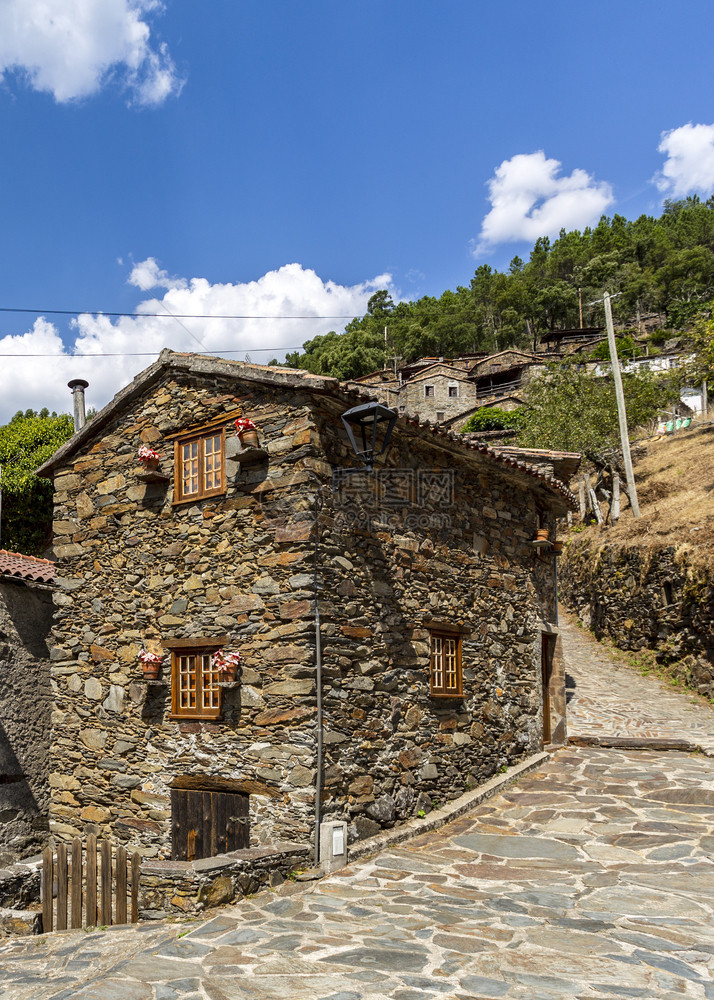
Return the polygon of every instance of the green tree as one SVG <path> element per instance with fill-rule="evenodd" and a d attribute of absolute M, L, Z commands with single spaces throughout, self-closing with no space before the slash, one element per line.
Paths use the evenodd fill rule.
<path fill-rule="evenodd" d="M 708 315 L 701 316 L 690 333 L 688 339 L 688 346 L 693 350 L 693 357 L 686 367 L 684 377 L 696 385 L 706 381 L 714 386 L 714 302 L 711 302 L 707 311 Z"/>
<path fill-rule="evenodd" d="M 484 431 L 509 429 L 518 430 L 523 426 L 523 414 L 521 409 L 509 411 L 496 407 L 482 407 L 470 417 L 461 429 L 461 433 L 471 433 Z"/>
<path fill-rule="evenodd" d="M 544 374 L 533 380 L 528 387 L 522 412 L 523 427 L 519 435 L 519 445 L 528 447 L 587 453 L 599 452 L 608 447 L 619 447 L 619 429 L 615 391 L 610 379 L 587 371 L 581 360 L 567 359 L 548 366 Z M 678 397 L 677 385 L 670 381 L 645 370 L 622 374 L 629 432 L 653 420 L 659 411 Z"/>
<path fill-rule="evenodd" d="M 73 419 L 68 415 L 51 415 L 45 407 L 39 414 L 32 410 L 18 411 L 9 423 L 0 428 L 0 451 L 2 506 L 0 533 L 2 547 L 30 555 L 39 554 L 48 543 L 51 536 L 53 486 L 50 480 L 37 477 L 34 471 L 55 452 L 73 433 Z"/>

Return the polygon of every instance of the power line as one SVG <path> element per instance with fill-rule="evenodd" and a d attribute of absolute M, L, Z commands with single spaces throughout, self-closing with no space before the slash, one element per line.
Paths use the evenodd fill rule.
<path fill-rule="evenodd" d="M 9 307 L 0 307 L 0 313 L 16 313 L 62 315 L 89 315 L 101 317 L 126 317 L 136 319 L 150 318 L 201 319 L 272 320 L 350 320 L 363 315 L 363 313 L 344 315 L 256 315 L 230 314 L 187 314 L 107 311 L 99 310 L 72 310 L 50 309 L 36 309 Z"/>
<path fill-rule="evenodd" d="M 144 357 L 157 356 L 164 348 L 160 348 L 154 351 L 146 352 L 120 352 L 77 354 L 38 353 L 0 353 L 0 358 L 29 358 L 33 357 L 44 358 L 64 358 L 73 360 L 80 358 L 88 359 L 110 357 Z M 264 348 L 256 348 L 252 346 L 247 350 L 254 353 L 265 352 L 278 352 L 301 351 L 303 346 L 295 347 L 284 346 Z M 220 349 L 206 350 L 207 354 L 217 355 L 234 354 L 246 354 L 246 348 L 240 349 Z M 176 353 L 185 353 L 178 350 Z"/>

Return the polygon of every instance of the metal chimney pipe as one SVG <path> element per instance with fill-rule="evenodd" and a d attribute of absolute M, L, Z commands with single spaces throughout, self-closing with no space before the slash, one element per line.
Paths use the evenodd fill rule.
<path fill-rule="evenodd" d="M 75 433 L 81 429 L 86 423 L 84 390 L 88 387 L 89 383 L 83 379 L 80 378 L 71 380 L 67 386 L 72 390 L 73 396 L 73 406 L 74 428 Z"/>

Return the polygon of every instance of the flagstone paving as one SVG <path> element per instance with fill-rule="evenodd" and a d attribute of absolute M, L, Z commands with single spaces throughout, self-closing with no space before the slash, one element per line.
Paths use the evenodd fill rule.
<path fill-rule="evenodd" d="M 714 761 L 700 754 L 579 748 L 559 751 L 540 769 L 453 823 L 313 883 L 292 883 L 221 910 L 209 921 L 63 933 L 5 943 L 0 948 L 0 997 L 16 1000 L 403 1000 L 494 998 L 533 1000 L 640 997 L 655 1000 L 686 997 L 714 1000 Z"/>
<path fill-rule="evenodd" d="M 702 698 L 681 688 L 673 688 L 652 675 L 643 676 L 635 669 L 616 659 L 587 632 L 580 628 L 561 609 L 559 625 L 569 680 L 567 694 L 567 724 L 569 736 L 591 735 L 638 738 L 685 739 L 714 757 L 714 709 Z"/>
<path fill-rule="evenodd" d="M 353 864 L 319 882 L 291 883 L 221 910 L 208 920 L 66 933 L 0 943 L 0 999 L 5 1000 L 422 1000 L 533 1000 L 714 999 L 714 759 L 698 753 L 571 747 L 556 752 L 542 767 L 448 825 Z M 614 662 L 587 636 L 565 621 L 563 631 L 568 672 L 574 680 L 570 732 L 687 738 L 701 745 L 714 746 L 713 708 Z"/>

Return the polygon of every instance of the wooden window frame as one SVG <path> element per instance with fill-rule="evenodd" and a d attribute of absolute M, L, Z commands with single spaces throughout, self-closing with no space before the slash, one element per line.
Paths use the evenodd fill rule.
<path fill-rule="evenodd" d="M 424 385 L 425 394 L 425 398 L 435 398 L 435 385 Z"/>
<path fill-rule="evenodd" d="M 459 395 L 458 390 L 458 386 L 450 385 L 448 388 L 448 398 L 458 398 Z"/>
<path fill-rule="evenodd" d="M 217 721 L 222 720 L 223 702 L 223 688 L 217 687 L 217 704 L 207 707 L 203 707 L 203 698 L 205 674 L 201 658 L 209 656 L 228 642 L 228 636 L 206 639 L 191 639 L 167 640 L 162 643 L 171 653 L 171 710 L 170 719 L 178 721 L 194 720 Z M 190 707 L 181 707 L 181 698 L 180 670 L 182 657 L 197 657 L 193 667 L 193 689 L 195 696 L 195 704 Z M 208 671 L 213 674 L 218 672 Z"/>
<path fill-rule="evenodd" d="M 194 503 L 207 498 L 219 496 L 226 492 L 226 460 L 225 427 L 221 425 L 197 429 L 178 436 L 174 439 L 174 505 Z M 187 494 L 183 493 L 182 447 L 195 442 L 198 446 L 198 462 L 199 488 L 197 492 Z M 210 489 L 205 489 L 202 485 L 205 474 L 205 442 L 210 438 L 220 437 L 219 451 L 221 463 L 219 485 Z"/>
<path fill-rule="evenodd" d="M 440 626 L 433 626 L 429 628 L 430 641 L 430 697 L 435 698 L 463 698 L 462 639 L 462 633 L 459 629 Z M 453 643 L 455 660 L 453 671 L 448 671 L 446 659 L 447 653 L 444 643 Z M 448 684 L 447 673 L 455 673 L 455 680 L 454 684 Z M 441 663 L 437 663 L 437 657 L 441 657 Z"/>

